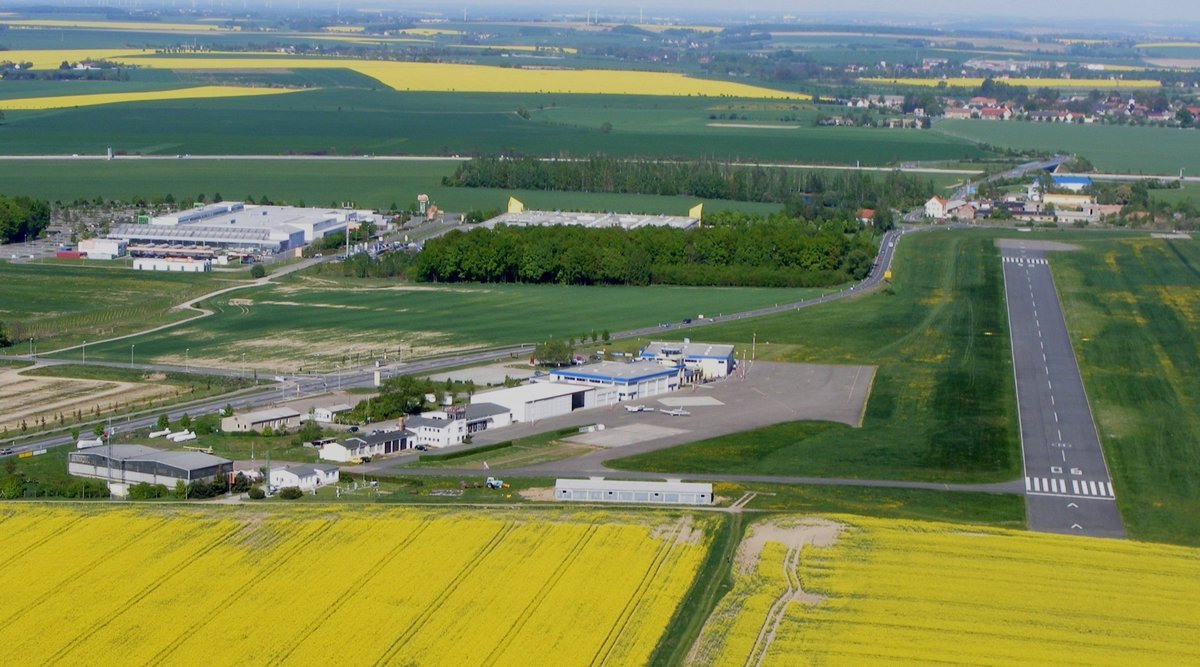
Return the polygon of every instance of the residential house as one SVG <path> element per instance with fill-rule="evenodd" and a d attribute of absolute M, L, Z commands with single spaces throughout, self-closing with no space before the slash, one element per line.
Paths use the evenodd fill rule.
<path fill-rule="evenodd" d="M 297 487 L 304 491 L 314 491 L 322 486 L 338 483 L 340 470 L 334 466 L 315 464 L 275 468 L 270 471 L 269 481 L 272 489 L 276 490 L 289 487 Z"/>
<path fill-rule="evenodd" d="M 337 415 L 352 411 L 352 406 L 345 404 L 337 404 L 331 406 L 314 408 L 313 413 L 313 417 L 317 422 L 326 423 L 331 423 L 335 421 Z"/>
<path fill-rule="evenodd" d="M 925 204 L 925 217 L 937 220 L 945 219 L 947 212 L 947 200 L 935 195 L 928 200 Z"/>

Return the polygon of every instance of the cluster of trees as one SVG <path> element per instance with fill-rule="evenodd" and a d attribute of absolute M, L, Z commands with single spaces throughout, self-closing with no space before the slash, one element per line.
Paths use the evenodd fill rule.
<path fill-rule="evenodd" d="M 627 231 L 619 228 L 593 229 L 569 226 L 539 227 L 500 227 L 466 232 L 457 231 L 427 242 L 414 270 L 418 279 L 433 282 L 511 282 L 583 285 L 642 285 L 653 284 L 751 286 L 827 286 L 865 277 L 871 268 L 876 248 L 874 235 L 841 223 L 807 223 L 777 215 L 767 219 L 747 214 L 729 214 L 716 225 L 688 231 L 662 227 L 648 227 Z"/>
<path fill-rule="evenodd" d="M 8 197 L 0 194 L 0 243 L 22 241 L 27 238 L 35 238 L 48 226 L 50 219 L 50 206 L 48 202 L 22 196 Z"/>
<path fill-rule="evenodd" d="M 485 157 L 463 162 L 452 176 L 443 177 L 443 184 L 448 186 L 665 195 L 683 195 L 701 198 L 791 204 L 819 201 L 823 211 L 813 211 L 812 219 L 829 219 L 835 211 L 859 208 L 903 208 L 919 205 L 934 193 L 932 181 L 893 171 L 880 179 L 858 171 L 832 174 L 756 166 L 744 167 L 717 162 L 662 162 L 650 160 L 626 160 L 600 157 L 575 161 L 546 161 L 533 158 L 513 159 Z"/>
<path fill-rule="evenodd" d="M 420 412 L 424 409 L 426 395 L 435 392 L 435 383 L 430 380 L 404 375 L 391 378 L 384 382 L 377 396 L 359 402 L 352 411 L 344 416 L 345 421 L 356 423 L 365 423 L 381 421 Z"/>

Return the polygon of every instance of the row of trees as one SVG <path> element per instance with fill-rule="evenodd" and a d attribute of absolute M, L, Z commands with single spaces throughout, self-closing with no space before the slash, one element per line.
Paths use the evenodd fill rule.
<path fill-rule="evenodd" d="M 8 197 L 0 194 L 0 243 L 22 241 L 28 238 L 35 238 L 49 225 L 51 208 L 47 202 L 22 196 Z"/>
<path fill-rule="evenodd" d="M 456 231 L 428 242 L 418 257 L 415 272 L 419 280 L 435 282 L 511 282 L 586 285 L 645 285 L 650 284 L 776 286 L 825 286 L 862 278 L 869 272 L 876 248 L 874 235 L 866 232 L 847 233 L 843 225 L 808 223 L 776 216 L 770 220 L 742 214 L 737 222 L 687 231 L 663 227 L 648 227 L 627 231 L 619 228 L 593 229 L 569 226 L 539 227 L 500 227 L 466 232 Z"/>
<path fill-rule="evenodd" d="M 717 162 L 664 162 L 649 160 L 627 160 L 601 157 L 571 161 L 545 161 L 530 157 L 521 159 L 485 157 L 463 162 L 451 176 L 443 177 L 443 184 L 448 186 L 614 193 L 647 194 L 790 204 L 821 202 L 823 211 L 813 211 L 809 219 L 831 219 L 833 211 L 861 208 L 906 208 L 918 205 L 934 193 L 931 181 L 893 171 L 880 178 L 860 172 L 829 173 L 757 166 L 746 167 Z"/>

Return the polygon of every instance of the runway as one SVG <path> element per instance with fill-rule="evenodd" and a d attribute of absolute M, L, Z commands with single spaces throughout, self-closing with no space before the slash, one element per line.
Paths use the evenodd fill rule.
<path fill-rule="evenodd" d="M 1024 481 L 1029 528 L 1036 531 L 1104 537 L 1125 537 L 1115 498 L 1115 491 L 1102 451 L 1045 252 L 1035 242 L 1011 240 L 1001 249 L 1006 297 L 1010 328 L 1024 467 Z"/>

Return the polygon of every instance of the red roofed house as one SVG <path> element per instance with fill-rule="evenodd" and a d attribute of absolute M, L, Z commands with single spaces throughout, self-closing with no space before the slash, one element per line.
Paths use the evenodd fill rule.
<path fill-rule="evenodd" d="M 947 214 L 946 206 L 947 200 L 935 195 L 925 203 L 925 217 L 935 219 L 944 219 Z"/>
<path fill-rule="evenodd" d="M 873 225 L 875 218 L 875 211 L 872 209 L 867 209 L 863 208 L 858 210 L 856 213 L 857 218 L 860 223 Z"/>

